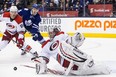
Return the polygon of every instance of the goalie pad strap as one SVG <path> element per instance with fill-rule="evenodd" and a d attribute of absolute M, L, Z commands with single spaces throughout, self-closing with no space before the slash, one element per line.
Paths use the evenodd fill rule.
<path fill-rule="evenodd" d="M 71 60 L 69 65 L 65 72 L 65 75 L 68 75 L 73 65 L 73 60 Z"/>

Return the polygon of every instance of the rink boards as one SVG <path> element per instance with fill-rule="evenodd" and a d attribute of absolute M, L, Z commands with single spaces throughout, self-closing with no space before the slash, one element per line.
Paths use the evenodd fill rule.
<path fill-rule="evenodd" d="M 49 29 L 56 27 L 65 32 L 69 34 L 69 35 L 73 35 L 76 32 L 82 32 L 85 36 L 86 37 L 90 37 L 95 38 L 99 37 L 106 38 L 116 38 L 116 22 L 115 18 L 97 18 L 99 17 L 95 18 L 82 18 L 76 17 L 78 18 L 74 17 L 76 18 L 42 18 L 42 22 L 38 25 L 40 25 L 39 29 L 42 34 L 44 37 L 48 37 L 48 34 L 47 33 Z M 26 37 L 30 37 L 32 36 L 28 33 L 26 33 L 25 35 Z M 6 25 L 2 22 L 1 26 L 0 27 L 3 25 Z"/>

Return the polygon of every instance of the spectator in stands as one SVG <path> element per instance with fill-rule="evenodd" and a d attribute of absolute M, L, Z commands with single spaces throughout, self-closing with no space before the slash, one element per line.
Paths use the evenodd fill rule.
<path fill-rule="evenodd" d="M 18 5 L 20 2 L 20 0 L 14 0 L 14 5 Z"/>
<path fill-rule="evenodd" d="M 11 6 L 12 2 L 9 0 L 4 0 L 4 2 L 5 6 L 3 7 L 6 7 L 8 10 Z"/>
<path fill-rule="evenodd" d="M 53 5 L 55 8 L 56 11 L 58 6 L 57 5 L 57 3 L 58 5 L 57 0 L 51 0 L 51 2 L 49 3 L 53 3 Z"/>
<path fill-rule="evenodd" d="M 115 15 L 116 13 L 116 0 L 113 0 L 113 9 Z"/>
<path fill-rule="evenodd" d="M 71 10 L 69 4 L 70 3 L 66 3 L 65 5 L 65 9 L 66 11 L 70 11 Z"/>
<path fill-rule="evenodd" d="M 101 0 L 93 0 L 93 3 L 96 4 Z"/>
<path fill-rule="evenodd" d="M 3 5 L 3 1 L 5 0 L 0 0 L 0 10 L 2 10 Z"/>
<path fill-rule="evenodd" d="M 48 5 L 51 1 L 52 0 L 44 0 L 44 3 L 45 1 Z"/>
<path fill-rule="evenodd" d="M 19 3 L 17 2 L 17 4 L 16 4 L 18 8 L 20 10 L 20 9 L 27 8 L 29 4 L 30 5 L 30 1 L 29 0 L 19 0 Z M 18 1 L 18 0 L 17 0 Z"/>
<path fill-rule="evenodd" d="M 103 4 L 104 2 L 104 0 L 100 0 L 96 3 L 99 4 Z"/>
<path fill-rule="evenodd" d="M 20 0 L 20 4 L 22 7 L 23 8 L 27 8 L 27 7 L 30 3 L 29 4 L 29 0 Z"/>
<path fill-rule="evenodd" d="M 21 3 L 20 0 L 14 0 L 14 3 L 13 1 L 12 5 L 16 5 L 19 10 L 23 8 Z"/>
<path fill-rule="evenodd" d="M 36 0 L 36 4 L 42 4 L 44 1 L 45 0 Z"/>
<path fill-rule="evenodd" d="M 50 2 L 48 9 L 50 11 L 55 11 L 56 9 L 56 4 L 54 2 Z"/>
<path fill-rule="evenodd" d="M 39 11 L 48 11 L 48 7 L 49 7 L 48 3 L 44 2 L 41 4 L 37 4 L 40 6 Z"/>
<path fill-rule="evenodd" d="M 69 7 L 73 5 L 72 4 L 71 0 L 65 0 L 65 6 L 67 3 Z"/>
<path fill-rule="evenodd" d="M 59 6 L 60 8 L 58 9 L 62 11 L 65 10 L 65 4 L 66 4 L 65 0 L 60 0 L 59 2 Z"/>
<path fill-rule="evenodd" d="M 65 3 L 65 9 L 66 11 L 70 11 L 73 10 L 73 5 L 71 1 L 72 0 L 66 0 Z"/>
<path fill-rule="evenodd" d="M 11 8 L 12 2 L 11 1 L 13 0 L 4 0 L 3 5 L 1 11 L 1 12 L 8 11 L 9 11 L 10 6 Z"/>
<path fill-rule="evenodd" d="M 58 10 L 61 11 L 63 11 L 63 4 L 61 3 L 60 2 Z"/>
<path fill-rule="evenodd" d="M 3 12 L 8 11 L 8 5 L 5 3 L 2 10 Z"/>
<path fill-rule="evenodd" d="M 81 6 L 79 1 L 77 1 L 74 5 L 73 3 L 73 8 L 75 11 L 79 11 L 81 7 Z"/>
<path fill-rule="evenodd" d="M 0 0 L 0 4 L 3 4 L 4 0 Z"/>
<path fill-rule="evenodd" d="M 70 0 L 71 5 L 76 4 L 74 3 L 81 1 L 79 0 Z"/>
<path fill-rule="evenodd" d="M 85 2 L 83 2 L 84 0 L 80 0 L 80 5 L 81 5 L 80 9 L 79 9 L 79 17 L 82 17 L 82 16 L 87 16 L 87 17 L 90 16 L 90 12 L 88 8 L 89 1 L 88 0 L 85 0 Z M 83 9 L 85 8 L 85 13 L 84 13 Z M 84 3 L 85 3 L 85 4 Z M 84 7 L 85 6 L 85 7 Z M 84 15 L 85 14 L 85 15 Z"/>
<path fill-rule="evenodd" d="M 57 6 L 58 7 L 59 6 L 59 2 L 60 0 L 52 0 L 52 2 L 55 1 L 54 2 Z"/>
<path fill-rule="evenodd" d="M 112 4 L 113 1 L 111 0 L 106 0 L 105 3 L 108 4 Z"/>

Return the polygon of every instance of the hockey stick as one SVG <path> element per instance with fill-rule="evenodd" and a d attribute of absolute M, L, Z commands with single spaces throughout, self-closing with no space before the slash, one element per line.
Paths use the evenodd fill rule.
<path fill-rule="evenodd" d="M 60 75 L 64 75 L 64 72 L 60 71 L 52 70 L 54 69 L 47 68 L 47 72 L 52 73 L 50 74 Z M 36 69 L 36 67 L 28 65 L 20 65 L 22 66 L 34 69 Z"/>

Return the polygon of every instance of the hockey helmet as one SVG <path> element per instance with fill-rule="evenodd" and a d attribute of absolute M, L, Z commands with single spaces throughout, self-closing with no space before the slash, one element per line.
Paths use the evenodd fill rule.
<path fill-rule="evenodd" d="M 53 28 L 50 28 L 48 31 L 49 36 L 50 40 L 54 40 L 53 39 L 56 35 L 59 31 L 60 32 L 59 28 L 55 28 L 57 27 Z"/>
<path fill-rule="evenodd" d="M 33 8 L 39 9 L 39 5 L 37 4 L 33 4 L 32 7 Z"/>
<path fill-rule="evenodd" d="M 10 9 L 10 13 L 11 11 L 18 12 L 18 8 L 15 6 L 11 6 Z"/>
<path fill-rule="evenodd" d="M 52 28 L 49 28 L 48 32 L 54 32 L 56 34 L 61 31 L 60 30 L 60 29 L 56 27 Z"/>

